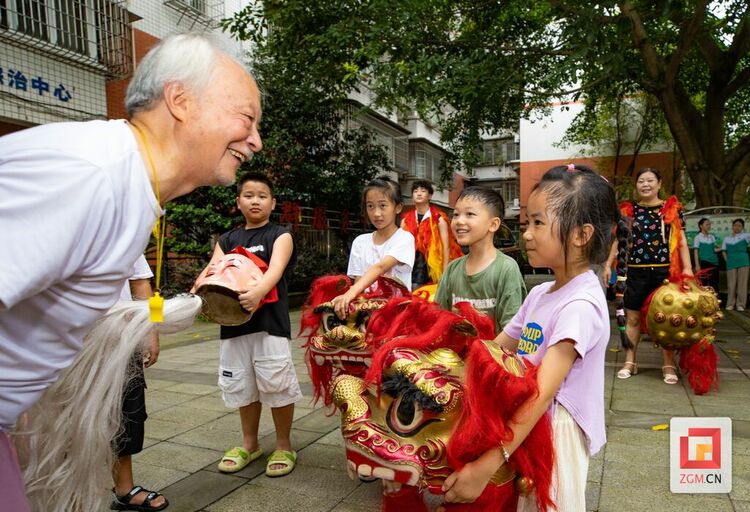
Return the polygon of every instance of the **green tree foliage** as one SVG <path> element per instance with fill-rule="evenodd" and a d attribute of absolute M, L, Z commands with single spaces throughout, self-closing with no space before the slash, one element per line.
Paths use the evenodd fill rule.
<path fill-rule="evenodd" d="M 238 176 L 250 170 L 267 173 L 274 185 L 278 211 L 284 201 L 295 201 L 306 206 L 323 206 L 336 210 L 349 209 L 354 217 L 359 212 L 362 186 L 371 178 L 389 168 L 385 148 L 375 143 L 372 134 L 365 129 L 347 129 L 347 119 L 358 114 L 347 100 L 343 88 L 324 87 L 321 82 L 311 81 L 304 71 L 306 66 L 292 52 L 287 54 L 272 46 L 277 39 L 258 38 L 250 62 L 263 93 L 261 131 L 264 148 L 240 169 Z M 243 222 L 242 216 L 236 211 L 236 187 L 200 188 L 171 204 L 167 212 L 169 229 L 168 250 L 174 253 L 197 256 L 206 259 L 212 251 L 212 238 Z M 249 34 L 237 28 L 232 31 L 239 37 L 246 38 Z"/>
<path fill-rule="evenodd" d="M 557 145 L 566 149 L 572 146 L 581 147 L 581 153 L 586 156 L 597 157 L 600 172 L 614 175 L 614 186 L 627 197 L 631 196 L 633 186 L 630 179 L 635 171 L 636 160 L 641 151 L 653 149 L 655 145 L 663 146 L 673 143 L 668 127 L 655 98 L 645 93 L 638 93 L 632 97 L 610 98 L 603 98 L 598 101 L 589 100 L 585 103 L 583 111 L 575 117 L 562 140 Z M 619 159 L 626 155 L 627 165 L 622 165 Z M 612 155 L 606 158 L 598 155 Z"/>
<path fill-rule="evenodd" d="M 426 119 L 437 118 L 458 162 L 475 162 L 477 144 L 483 130 L 513 129 L 521 116 L 534 116 L 553 101 L 584 98 L 599 105 L 642 92 L 651 95 L 664 118 L 695 187 L 697 205 L 740 204 L 750 184 L 750 55 L 750 4 L 743 0 L 686 0 L 589 2 L 582 0 L 552 0 L 544 3 L 515 0 L 427 0 L 330 2 L 310 0 L 270 0 L 243 10 L 227 24 L 232 31 L 262 44 L 267 40 L 269 51 L 284 56 L 296 75 L 317 84 L 320 90 L 346 91 L 363 81 L 377 94 L 379 104 L 394 111 L 415 109 Z"/>

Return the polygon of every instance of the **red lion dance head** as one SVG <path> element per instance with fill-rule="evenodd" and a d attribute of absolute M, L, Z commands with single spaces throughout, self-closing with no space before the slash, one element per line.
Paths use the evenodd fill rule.
<path fill-rule="evenodd" d="M 510 441 L 512 434 L 508 424 L 519 406 L 537 394 L 536 368 L 526 366 L 516 355 L 503 351 L 492 342 L 481 340 L 494 337 L 492 320 L 477 313 L 466 304 L 457 315 L 419 298 L 403 297 L 392 299 L 371 312 L 363 338 L 363 349 L 371 352 L 367 375 L 347 373 L 345 368 L 337 368 L 338 376 L 324 384 L 321 394 L 330 392 L 333 402 L 340 411 L 349 472 L 364 478 L 379 478 L 401 488 L 397 492 L 384 495 L 384 510 L 426 510 L 420 494 L 426 490 L 440 494 L 443 481 L 453 472 L 491 448 Z M 481 496 L 472 504 L 446 504 L 449 510 L 471 511 L 515 509 L 517 498 L 535 488 L 540 509 L 551 506 L 549 494 L 552 466 L 551 426 L 546 415 L 490 482 Z M 325 345 L 330 337 L 317 340 L 319 346 L 307 347 L 316 356 L 336 348 Z"/>

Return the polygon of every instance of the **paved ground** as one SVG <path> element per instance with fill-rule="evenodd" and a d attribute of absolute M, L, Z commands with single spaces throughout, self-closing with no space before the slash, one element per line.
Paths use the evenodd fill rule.
<path fill-rule="evenodd" d="M 640 374 L 624 382 L 614 376 L 624 356 L 618 349 L 617 332 L 613 329 L 606 369 L 607 445 L 592 460 L 589 476 L 587 508 L 599 512 L 628 511 L 750 511 L 750 320 L 748 313 L 728 312 L 718 329 L 720 389 L 705 396 L 695 396 L 685 382 L 670 387 L 661 382 L 660 353 L 646 342 L 639 352 Z M 136 482 L 150 488 L 161 489 L 171 502 L 169 512 L 308 511 L 362 512 L 379 510 L 379 485 L 348 480 L 337 417 L 329 417 L 309 404 L 309 398 L 300 402 L 295 411 L 293 441 L 299 453 L 298 467 L 288 477 L 273 479 L 264 476 L 265 461 L 258 460 L 234 475 L 220 474 L 216 468 L 223 451 L 241 442 L 239 414 L 224 407 L 216 385 L 218 358 L 218 329 L 214 324 L 199 323 L 189 332 L 165 338 L 159 363 L 147 371 L 149 419 L 146 424 L 147 448 L 134 458 Z M 669 431 L 652 431 L 651 426 L 668 422 L 672 416 L 727 416 L 733 418 L 733 491 L 728 495 L 672 495 L 669 490 Z M 294 359 L 305 397 L 312 395 L 300 347 L 301 340 L 294 340 Z M 267 409 L 261 419 L 262 445 L 267 452 L 273 447 L 273 425 Z M 299 312 L 292 312 L 293 328 L 299 323 Z"/>

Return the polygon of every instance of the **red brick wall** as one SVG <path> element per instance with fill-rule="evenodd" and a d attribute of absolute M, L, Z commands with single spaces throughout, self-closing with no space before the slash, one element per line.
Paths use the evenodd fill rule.
<path fill-rule="evenodd" d="M 106 85 L 107 107 L 107 116 L 111 119 L 118 119 L 127 117 L 124 105 L 124 99 L 130 76 L 123 79 L 108 81 Z M 159 41 L 159 39 L 151 35 L 137 29 L 133 29 L 136 65 L 142 59 L 151 47 Z"/>
<path fill-rule="evenodd" d="M 28 127 L 23 125 L 16 124 L 5 122 L 0 121 L 0 136 L 12 133 L 16 131 L 22 130 Z"/>
<path fill-rule="evenodd" d="M 454 184 L 453 188 L 449 192 L 449 207 L 454 208 L 458 197 L 461 192 L 465 187 L 464 183 L 464 179 L 461 175 L 453 174 Z"/>

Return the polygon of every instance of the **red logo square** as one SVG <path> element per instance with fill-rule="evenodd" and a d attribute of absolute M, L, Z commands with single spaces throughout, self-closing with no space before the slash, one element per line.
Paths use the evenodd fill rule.
<path fill-rule="evenodd" d="M 721 469 L 721 428 L 689 428 L 687 436 L 680 436 L 680 469 Z M 690 459 L 689 442 L 690 437 L 707 437 L 711 439 L 710 444 L 697 444 L 695 458 Z M 707 461 L 704 457 L 707 452 L 711 454 L 711 458 Z"/>

